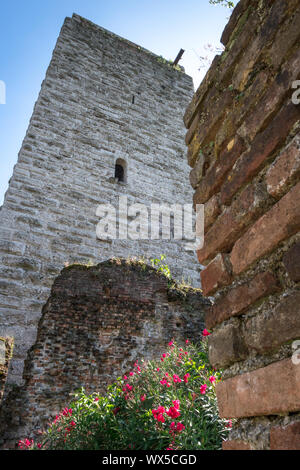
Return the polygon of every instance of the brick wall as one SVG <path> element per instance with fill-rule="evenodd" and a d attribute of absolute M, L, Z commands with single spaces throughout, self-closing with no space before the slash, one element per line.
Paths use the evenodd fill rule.
<path fill-rule="evenodd" d="M 98 204 L 110 204 L 117 210 L 120 196 L 127 196 L 129 208 L 133 203 L 154 204 L 189 204 L 192 192 L 188 182 L 188 167 L 185 156 L 183 113 L 193 94 L 192 78 L 162 62 L 158 56 L 76 15 L 65 20 L 60 33 L 36 103 L 0 213 L 0 336 L 14 338 L 15 346 L 6 386 L 21 385 L 24 362 L 27 352 L 35 341 L 42 308 L 48 298 L 53 281 L 67 263 L 97 263 L 112 257 L 143 256 L 148 259 L 165 254 L 172 273 L 178 279 L 197 279 L 197 260 L 194 252 L 184 250 L 184 240 L 151 239 L 149 230 L 149 239 L 101 240 L 96 238 L 96 228 L 100 218 L 95 215 Z M 125 160 L 127 165 L 127 182 L 120 182 L 115 179 L 115 165 L 118 159 Z M 131 212 L 130 223 L 136 218 Z"/>
<path fill-rule="evenodd" d="M 48 301 L 44 308 L 39 324 L 36 341 L 28 353 L 25 363 L 24 375 L 25 385 L 21 387 L 15 387 L 4 400 L 0 417 L 0 433 L 6 447 L 14 447 L 19 438 L 34 436 L 36 431 L 46 426 L 47 422 L 69 403 L 71 394 L 83 386 L 88 393 L 105 391 L 105 386 L 124 373 L 130 371 L 136 359 L 149 359 L 160 356 L 172 338 L 182 341 L 187 338 L 198 341 L 204 326 L 205 312 L 210 304 L 209 299 L 204 299 L 199 289 L 170 287 L 167 278 L 145 264 L 120 260 L 104 262 L 95 267 L 75 265 L 65 269 L 55 281 Z"/>
<path fill-rule="evenodd" d="M 203 267 L 201 278 L 204 294 L 214 297 L 214 303 L 206 317 L 206 326 L 213 331 L 209 340 L 210 359 L 213 366 L 224 369 L 224 381 L 217 386 L 217 396 L 221 417 L 236 418 L 230 440 L 224 444 L 224 449 L 300 449 L 300 366 L 296 340 L 300 338 L 300 235 L 300 137 L 299 133 L 300 105 L 292 102 L 293 82 L 300 79 L 300 0 L 274 1 L 241 0 L 235 9 L 222 35 L 225 51 L 214 59 L 210 69 L 195 94 L 185 114 L 184 120 L 187 128 L 188 161 L 191 167 L 190 180 L 194 190 L 194 204 L 204 204 L 206 217 L 204 246 L 198 252 L 198 258 Z"/>
<path fill-rule="evenodd" d="M 0 337 L 0 403 L 1 403 L 4 393 L 5 385 L 7 377 L 9 365 L 13 350 L 13 339 L 11 338 L 4 338 Z"/>

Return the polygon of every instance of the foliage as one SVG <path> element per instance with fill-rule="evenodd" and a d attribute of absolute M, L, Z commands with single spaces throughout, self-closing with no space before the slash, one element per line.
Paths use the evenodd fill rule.
<path fill-rule="evenodd" d="M 165 255 L 161 255 L 160 258 L 154 258 L 150 260 L 152 267 L 156 268 L 157 270 L 158 271 L 162 273 L 169 279 L 171 279 L 171 273 L 169 268 L 167 264 L 164 264 L 166 257 Z"/>
<path fill-rule="evenodd" d="M 228 8 L 233 9 L 235 5 L 234 2 L 227 0 L 209 0 L 209 3 L 213 5 L 219 4 Z"/>
<path fill-rule="evenodd" d="M 171 341 L 166 351 L 160 359 L 147 362 L 135 363 L 133 370 L 108 388 L 105 397 L 98 394 L 85 395 L 84 390 L 78 392 L 73 403 L 59 414 L 42 435 L 42 440 L 36 444 L 28 439 L 20 442 L 19 447 L 24 449 L 103 450 L 122 450 L 126 449 L 143 450 L 178 450 L 216 450 L 221 449 L 222 440 L 226 438 L 232 422 L 219 418 L 214 385 L 221 380 L 221 374 L 211 369 L 208 362 L 206 336 L 208 332 L 204 329 L 202 342 L 198 345 L 191 345 L 188 340 L 182 348 Z"/>
<path fill-rule="evenodd" d="M 158 58 L 157 56 L 157 61 L 161 63 L 165 64 L 171 67 L 180 72 L 182 72 L 182 71 L 181 67 L 177 64 L 178 65 L 173 65 L 174 63 L 174 61 L 170 59 L 168 60 L 163 57 L 164 56 L 159 56 Z"/>

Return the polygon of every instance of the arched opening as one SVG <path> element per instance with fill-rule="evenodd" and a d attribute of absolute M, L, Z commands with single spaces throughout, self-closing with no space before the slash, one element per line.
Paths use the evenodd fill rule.
<path fill-rule="evenodd" d="M 121 159 L 117 159 L 116 163 L 115 164 L 115 178 L 116 178 L 118 182 L 123 182 L 125 183 L 127 181 L 126 164 L 125 160 Z"/>

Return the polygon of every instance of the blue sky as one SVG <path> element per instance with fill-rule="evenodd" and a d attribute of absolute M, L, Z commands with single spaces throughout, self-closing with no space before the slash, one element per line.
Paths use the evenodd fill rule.
<path fill-rule="evenodd" d="M 140 45 L 168 59 L 174 59 L 181 48 L 186 51 L 180 63 L 193 78 L 197 87 L 204 74 L 204 69 L 199 70 L 200 62 L 198 56 L 204 55 L 213 56 L 204 46 L 211 44 L 216 47 L 220 46 L 219 39 L 231 13 L 225 7 L 209 5 L 209 0 L 126 0 L 11 0 L 7 2 L 2 2 L 0 22 L 0 80 L 6 83 L 6 105 L 0 104 L 0 206 L 8 185 L 33 109 L 61 27 L 66 16 L 70 16 L 74 12 L 115 33 Z"/>

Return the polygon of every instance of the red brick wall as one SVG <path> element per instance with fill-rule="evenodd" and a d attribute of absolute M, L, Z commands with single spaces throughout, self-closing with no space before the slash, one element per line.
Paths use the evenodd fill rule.
<path fill-rule="evenodd" d="M 55 281 L 48 301 L 43 310 L 35 343 L 29 352 L 26 360 L 24 373 L 25 385 L 13 390 L 4 401 L 0 415 L 0 434 L 6 447 L 13 447 L 19 438 L 33 436 L 36 431 L 44 428 L 51 419 L 70 402 L 70 395 L 83 386 L 88 393 L 105 391 L 106 386 L 124 373 L 128 373 L 136 360 L 148 359 L 161 355 L 172 338 L 183 341 L 184 339 L 199 340 L 204 326 L 204 314 L 211 303 L 202 296 L 199 289 L 181 288 L 175 285 L 169 286 L 167 278 L 145 264 L 120 260 L 103 262 L 94 267 L 75 265 L 65 269 Z"/>
<path fill-rule="evenodd" d="M 210 359 L 213 366 L 224 369 L 224 381 L 216 387 L 221 417 L 236 418 L 230 441 L 224 444 L 224 449 L 300 449 L 300 364 L 292 359 L 300 334 L 300 181 L 300 105 L 292 102 L 293 82 L 300 79 L 300 0 L 274 1 L 241 0 L 235 9 L 221 38 L 226 50 L 215 58 L 205 78 L 196 92 L 184 118 L 187 129 L 188 160 L 191 167 L 190 180 L 194 190 L 194 204 L 205 204 L 205 244 L 198 252 L 199 262 L 205 266 L 200 275 L 205 296 L 215 296 L 214 303 L 206 317 L 206 326 L 213 331 L 209 339 Z"/>

